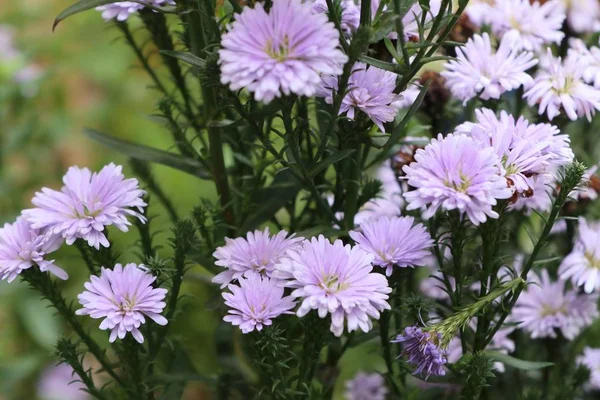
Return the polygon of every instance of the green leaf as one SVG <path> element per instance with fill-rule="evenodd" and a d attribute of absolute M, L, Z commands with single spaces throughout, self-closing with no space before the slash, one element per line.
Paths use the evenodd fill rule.
<path fill-rule="evenodd" d="M 83 133 L 90 138 L 104 145 L 130 157 L 167 166 L 181 171 L 202 179 L 210 180 L 210 174 L 203 165 L 199 161 L 176 154 L 143 145 L 122 140 L 95 130 L 86 128 Z"/>
<path fill-rule="evenodd" d="M 164 50 L 160 50 L 160 53 L 173 57 L 193 66 L 199 68 L 204 68 L 206 64 L 205 60 L 202 59 L 191 53 L 176 51 Z"/>
<path fill-rule="evenodd" d="M 313 167 L 308 171 L 308 177 L 311 178 L 315 176 L 319 173 L 327 168 L 331 165 L 336 163 L 344 159 L 350 155 L 355 152 L 355 149 L 347 149 L 335 153 L 319 162 Z"/>
<path fill-rule="evenodd" d="M 61 330 L 61 326 L 59 318 L 55 314 L 55 310 L 49 307 L 50 303 L 46 300 L 42 300 L 37 296 L 29 296 L 19 301 L 18 306 L 18 311 L 23 325 L 30 336 L 41 346 L 48 350 L 53 350 L 56 342 L 60 336 Z"/>
<path fill-rule="evenodd" d="M 259 191 L 253 198 L 253 202 L 260 206 L 242 225 L 239 230 L 240 234 L 256 228 L 261 224 L 269 219 L 280 209 L 289 202 L 295 199 L 302 186 L 301 182 L 298 181 L 290 170 L 284 170 L 276 175 L 271 185 Z"/>
<path fill-rule="evenodd" d="M 539 362 L 529 361 L 518 359 L 509 355 L 494 351 L 486 351 L 485 353 L 488 357 L 500 362 L 511 367 L 523 370 L 537 370 L 552 366 L 555 364 L 551 362 Z"/>

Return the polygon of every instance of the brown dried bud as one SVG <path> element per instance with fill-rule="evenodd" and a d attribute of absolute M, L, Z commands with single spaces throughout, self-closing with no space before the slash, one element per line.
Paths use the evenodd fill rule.
<path fill-rule="evenodd" d="M 436 115 L 440 113 L 451 97 L 450 91 L 445 87 L 446 79 L 437 72 L 427 71 L 420 76 L 419 82 L 421 85 L 430 84 L 423 100 L 422 107 L 429 114 L 435 113 Z"/>
<path fill-rule="evenodd" d="M 466 43 L 468 39 L 472 37 L 477 30 L 477 26 L 469 19 L 468 15 L 463 13 L 459 18 L 456 24 L 452 30 L 449 35 L 449 40 L 462 43 Z M 454 53 L 455 56 L 455 50 Z"/>
<path fill-rule="evenodd" d="M 391 160 L 391 165 L 397 177 L 398 176 L 404 176 L 403 167 L 410 164 L 415 161 L 415 152 L 421 147 L 414 145 L 403 145 L 400 149 L 394 156 Z"/>

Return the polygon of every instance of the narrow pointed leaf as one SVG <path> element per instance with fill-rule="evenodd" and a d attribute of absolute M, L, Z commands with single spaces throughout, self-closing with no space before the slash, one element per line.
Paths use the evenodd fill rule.
<path fill-rule="evenodd" d="M 181 171 L 202 179 L 210 179 L 210 174 L 199 161 L 185 157 L 181 155 L 157 149 L 147 146 L 123 140 L 92 129 L 85 129 L 84 134 L 90 138 L 104 145 L 130 157 L 167 166 Z"/>
<path fill-rule="evenodd" d="M 324 159 L 319 162 L 313 167 L 308 171 L 308 177 L 311 178 L 313 177 L 330 166 L 344 159 L 356 151 L 353 149 L 347 149 L 335 153 L 332 155 Z"/>
<path fill-rule="evenodd" d="M 204 68 L 206 63 L 204 60 L 191 53 L 183 52 L 179 51 L 161 50 L 160 53 L 176 58 L 186 63 L 198 68 Z"/>
<path fill-rule="evenodd" d="M 552 366 L 555 364 L 551 362 L 539 362 L 529 361 L 518 359 L 509 355 L 498 352 L 492 351 L 486 351 L 486 355 L 491 358 L 504 364 L 518 369 L 525 370 L 537 370 Z"/>

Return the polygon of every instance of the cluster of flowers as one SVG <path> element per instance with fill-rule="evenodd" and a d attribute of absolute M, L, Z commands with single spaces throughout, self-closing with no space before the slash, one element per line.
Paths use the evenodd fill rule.
<path fill-rule="evenodd" d="M 131 224 L 128 220 L 129 215 L 146 222 L 142 213 L 146 204 L 143 199 L 145 192 L 140 189 L 136 179 L 125 179 L 120 166 L 109 164 L 96 174 L 85 168 L 71 167 L 63 178 L 64 185 L 60 191 L 44 188 L 31 200 L 35 208 L 25 209 L 13 224 L 6 223 L 0 230 L 0 279 L 12 282 L 25 271 L 35 267 L 44 272 L 49 272 L 63 280 L 68 279 L 68 274 L 48 258 L 49 254 L 59 249 L 63 243 L 70 245 L 80 240 L 97 249 L 110 246 L 106 233 L 106 228 L 113 225 L 125 233 Z M 112 268 L 102 268 L 99 276 L 91 276 L 90 281 L 85 284 L 85 291 L 78 296 L 82 308 L 76 312 L 80 315 L 89 315 L 94 319 L 103 318 L 99 329 L 111 330 L 109 342 L 114 342 L 118 336 L 122 340 L 129 331 L 140 344 L 144 340 L 139 328 L 145 321 L 144 315 L 162 326 L 168 323 L 160 314 L 165 306 L 164 300 L 167 290 L 153 287 L 156 278 L 143 266 L 131 263 L 124 266 L 117 264 Z"/>
<path fill-rule="evenodd" d="M 349 332 L 359 329 L 367 333 L 373 326 L 370 318 L 379 319 L 381 311 L 390 309 L 387 295 L 392 291 L 385 276 L 372 270 L 374 266 L 383 268 L 388 277 L 392 274 L 394 266 L 401 268 L 419 265 L 429 254 L 428 248 L 432 245 L 432 241 L 423 224 L 415 224 L 413 217 L 392 217 L 384 216 L 361 223 L 359 230 L 349 232 L 356 245 L 344 245 L 340 239 L 333 243 L 322 236 L 310 239 L 299 238 L 282 231 L 271 237 L 269 230 L 250 232 L 245 238 L 227 239 L 227 245 L 218 248 L 214 254 L 217 265 L 226 269 L 212 280 L 229 289 L 223 295 L 230 310 L 224 320 L 238 326 L 245 334 L 272 324 L 272 320 L 282 314 L 290 314 L 296 306 L 296 298 L 302 302 L 295 313 L 302 318 L 312 310 L 317 310 L 319 317 L 324 318 L 329 314 L 331 318 L 330 330 L 337 336 L 341 336 L 346 325 Z M 286 287 L 292 289 L 290 296 L 285 296 Z"/>

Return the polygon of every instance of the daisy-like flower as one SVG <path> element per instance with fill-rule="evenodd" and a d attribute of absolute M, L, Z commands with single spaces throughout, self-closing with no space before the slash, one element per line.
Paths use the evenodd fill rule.
<path fill-rule="evenodd" d="M 390 217 L 384 216 L 379 218 L 369 220 L 361 224 L 359 231 L 350 231 L 349 235 L 357 244 L 360 248 L 374 256 L 373 264 L 385 268 L 387 276 L 391 276 L 395 265 L 399 267 L 411 267 L 421 264 L 424 258 L 430 255 L 428 248 L 432 246 L 433 242 L 429 234 L 423 225 L 415 222 L 413 217 Z"/>
<path fill-rule="evenodd" d="M 401 343 L 402 349 L 401 356 L 407 357 L 409 363 L 415 365 L 414 375 L 423 375 L 427 378 L 432 375 L 437 376 L 441 376 L 445 375 L 444 365 L 447 363 L 447 355 L 445 349 L 440 348 L 441 335 L 434 332 L 424 331 L 421 328 L 414 326 L 405 327 L 404 334 L 398 335 L 396 339 L 391 343 Z"/>
<path fill-rule="evenodd" d="M 385 379 L 378 373 L 372 373 L 358 372 L 353 379 L 346 381 L 345 386 L 345 400 L 385 400 L 388 393 L 389 392 L 386 386 Z"/>
<path fill-rule="evenodd" d="M 360 8 L 355 4 L 353 0 L 338 0 L 341 13 L 341 17 L 340 26 L 342 30 L 346 35 L 350 35 L 356 31 L 360 23 Z M 326 0 L 314 0 L 312 7 L 313 12 L 318 13 L 322 13 L 328 15 L 329 11 Z M 334 6 L 338 2 L 333 1 Z"/>
<path fill-rule="evenodd" d="M 330 330 L 338 337 L 342 334 L 347 320 L 347 331 L 351 332 L 360 329 L 366 333 L 374 327 L 370 318 L 379 319 L 380 312 L 391 308 L 387 301 L 391 291 L 386 278 L 381 274 L 372 272 L 372 256 L 356 246 L 344 245 L 341 240 L 336 240 L 333 244 L 321 234 L 319 237 L 306 240 L 301 248 L 289 252 L 276 267 L 274 277 L 288 280 L 286 286 L 295 288 L 291 296 L 302 299 L 302 303 L 297 312 L 298 317 L 303 317 L 312 310 L 317 310 L 320 318 L 325 318 L 328 312 L 331 316 Z"/>
<path fill-rule="evenodd" d="M 574 248 L 571 252 L 561 263 L 559 270 L 559 275 L 562 280 L 570 280 L 574 286 L 583 286 L 586 293 L 590 293 L 600 288 L 600 223 L 597 222 L 589 223 L 583 217 L 579 217 L 579 230 Z"/>
<path fill-rule="evenodd" d="M 465 10 L 465 13 L 468 17 L 469 21 L 475 25 L 476 27 L 480 28 L 484 25 L 489 25 L 491 22 L 491 17 L 494 12 L 494 8 L 495 0 L 470 0 Z"/>
<path fill-rule="evenodd" d="M 531 124 L 521 116 L 517 121 L 513 116 L 502 110 L 499 119 L 491 109 L 485 109 L 476 110 L 477 123 L 465 123 L 457 127 L 457 132 L 470 135 L 485 147 L 492 146 L 501 161 L 501 175 L 505 177 L 509 186 L 517 193 L 523 197 L 532 197 L 534 193 L 533 189 L 539 177 L 544 184 L 544 178 L 553 179 L 551 174 L 554 170 L 571 162 L 575 156 L 570 148 L 568 136 L 560 134 L 557 127 L 547 124 Z"/>
<path fill-rule="evenodd" d="M 295 307 L 294 297 L 290 296 L 284 296 L 284 288 L 276 281 L 255 272 L 251 272 L 238 279 L 239 286 L 231 284 L 228 287 L 231 293 L 222 293 L 225 303 L 230 308 L 228 315 L 224 317 L 224 321 L 229 322 L 235 326 L 239 326 L 243 333 L 246 334 L 255 330 L 261 331 L 264 326 L 271 326 L 272 320 L 282 314 L 294 314 L 290 310 Z"/>
<path fill-rule="evenodd" d="M 564 5 L 567 9 L 567 22 L 572 31 L 578 34 L 596 32 L 600 27 L 600 3 L 596 0 L 561 0 Z"/>
<path fill-rule="evenodd" d="M 221 82 L 235 91 L 244 88 L 254 93 L 255 99 L 267 103 L 278 97 L 292 93 L 305 96 L 314 96 L 321 81 L 321 75 L 341 75 L 348 58 L 339 48 L 339 33 L 324 13 L 313 13 L 311 4 L 296 0 L 275 0 L 268 14 L 264 9 L 261 2 L 256 3 L 254 8 L 244 7 L 242 13 L 237 15 L 229 31 L 222 37 L 220 54 Z"/>
<path fill-rule="evenodd" d="M 70 167 L 63 179 L 64 185 L 60 191 L 45 188 L 35 194 L 32 202 L 36 208 L 24 210 L 23 215 L 31 224 L 34 229 L 43 229 L 62 236 L 68 245 L 72 245 L 77 239 L 85 239 L 90 246 L 99 249 L 100 245 L 107 247 L 111 246 L 104 233 L 105 227 L 113 225 L 122 231 L 127 233 L 130 223 L 126 217 L 133 216 L 145 222 L 145 218 L 142 214 L 143 208 L 147 205 L 142 198 L 146 192 L 139 188 L 137 179 L 126 179 L 122 173 L 122 167 L 111 163 L 97 173 L 93 173 L 87 168 Z"/>
<path fill-rule="evenodd" d="M 446 83 L 453 95 L 464 103 L 477 96 L 485 100 L 492 99 L 498 99 L 504 93 L 533 82 L 532 78 L 526 71 L 536 65 L 537 61 L 532 53 L 515 49 L 507 39 L 502 39 L 497 52 L 493 49 L 489 35 L 485 33 L 481 35 L 475 35 L 469 39 L 464 47 L 457 48 L 457 59 L 445 63 L 445 70 L 440 74 L 446 78 Z"/>
<path fill-rule="evenodd" d="M 579 294 L 574 290 L 565 290 L 565 281 L 561 280 L 554 282 L 550 279 L 547 270 L 542 270 L 540 275 L 530 272 L 531 279 L 526 291 L 521 294 L 509 317 L 509 321 L 518 323 L 518 327 L 529 333 L 532 338 L 556 338 L 558 329 L 567 340 L 572 340 L 580 333 L 582 329 L 590 325 L 599 315 L 597 305 L 598 297 L 594 295 Z"/>
<path fill-rule="evenodd" d="M 78 379 L 72 367 L 67 364 L 61 364 L 59 365 L 51 365 L 44 370 L 37 385 L 37 395 L 40 400 L 90 400 L 91 398 L 86 391 L 87 387 Z"/>
<path fill-rule="evenodd" d="M 241 237 L 233 239 L 226 238 L 226 245 L 217 248 L 213 255 L 216 259 L 215 264 L 227 269 L 225 271 L 215 276 L 212 282 L 220 284 L 222 289 L 234 280 L 238 279 L 248 272 L 258 272 L 270 277 L 273 271 L 274 267 L 285 254 L 289 250 L 298 246 L 303 238 L 292 235 L 288 237 L 288 232 L 283 230 L 275 235 L 271 236 L 268 226 L 264 231 L 257 230 L 253 232 L 248 232 L 245 238 Z"/>
<path fill-rule="evenodd" d="M 538 114 L 546 113 L 550 121 L 563 110 L 572 121 L 584 116 L 590 121 L 596 110 L 600 109 L 600 90 L 584 82 L 584 74 L 588 65 L 580 61 L 580 57 L 567 56 L 564 61 L 559 57 L 553 57 L 550 49 L 548 49 L 545 65 L 536 74 L 534 82 L 525 93 L 524 97 L 528 99 L 528 105 L 533 106 L 539 104 Z"/>
<path fill-rule="evenodd" d="M 102 267 L 100 276 L 91 276 L 90 281 L 85 283 L 86 290 L 78 295 L 79 302 L 84 307 L 76 311 L 76 315 L 88 315 L 95 319 L 103 319 L 99 327 L 102 330 L 111 330 L 109 341 L 113 343 L 117 338 L 123 339 L 129 331 L 138 343 L 143 343 L 144 339 L 139 327 L 146 322 L 145 316 L 160 325 L 165 325 L 169 322 L 161 314 L 165 306 L 166 289 L 153 287 L 156 278 L 146 270 L 144 266 L 131 263 L 124 266 L 116 264 L 113 270 Z"/>
<path fill-rule="evenodd" d="M 378 126 L 381 131 L 385 132 L 384 123 L 393 121 L 401 104 L 402 96 L 394 93 L 397 75 L 388 71 L 361 63 L 355 63 L 348 85 L 348 91 L 342 102 L 339 113 L 346 113 L 349 119 L 354 119 L 357 111 L 363 112 Z M 338 90 L 338 82 L 337 77 L 331 75 L 323 78 L 322 84 L 316 95 L 325 98 L 326 103 L 333 104 L 333 93 Z"/>
<path fill-rule="evenodd" d="M 482 148 L 480 143 L 465 135 L 457 135 L 449 134 L 446 138 L 440 135 L 424 148 L 416 151 L 415 158 L 416 162 L 404 167 L 408 182 L 414 189 L 405 193 L 404 196 L 408 203 L 407 210 L 422 209 L 424 218 L 429 219 L 441 208 L 445 210 L 458 210 L 461 214 L 466 214 L 475 226 L 486 221 L 487 217 L 498 218 L 498 214 L 491 208 L 497 204 L 497 200 L 512 197 L 512 191 L 507 185 L 506 180 L 500 176 L 498 166 L 500 162 L 492 147 Z"/>
<path fill-rule="evenodd" d="M 577 364 L 586 366 L 589 369 L 591 373 L 587 388 L 593 390 L 600 390 L 600 348 L 592 348 L 586 346 L 582 355 L 577 358 Z"/>
<path fill-rule="evenodd" d="M 577 59 L 579 63 L 585 64 L 582 76 L 584 81 L 589 84 L 594 86 L 596 88 L 600 88 L 600 48 L 593 46 L 588 48 L 582 39 L 574 38 L 569 41 L 568 57 L 573 57 Z"/>
<path fill-rule="evenodd" d="M 562 4 L 557 0 L 544 1 L 544 5 L 537 1 L 521 0 L 501 0 L 494 3 L 489 13 L 489 22 L 494 33 L 498 36 L 506 39 L 511 47 L 517 49 L 524 49 L 530 51 L 539 51 L 543 45 L 553 43 L 560 43 L 564 36 L 562 29 L 563 23 L 566 17 Z"/>
<path fill-rule="evenodd" d="M 136 2 L 128 1 L 118 2 L 97 7 L 96 10 L 101 11 L 104 19 L 108 21 L 114 19 L 118 21 L 123 21 L 128 20 L 129 16 L 144 8 L 144 5 Z M 160 7 L 166 5 L 175 5 L 174 0 L 144 0 L 148 5 Z"/>
<path fill-rule="evenodd" d="M 5 224 L 3 228 L 0 228 L 0 279 L 6 280 L 10 283 L 23 271 L 36 265 L 43 272 L 50 272 L 62 280 L 68 279 L 67 273 L 62 269 L 54 264 L 54 260 L 47 260 L 46 256 L 59 248 L 63 242 L 60 236 L 49 234 L 43 234 L 37 229 L 32 228 L 30 224 L 20 216 L 13 224 Z"/>

